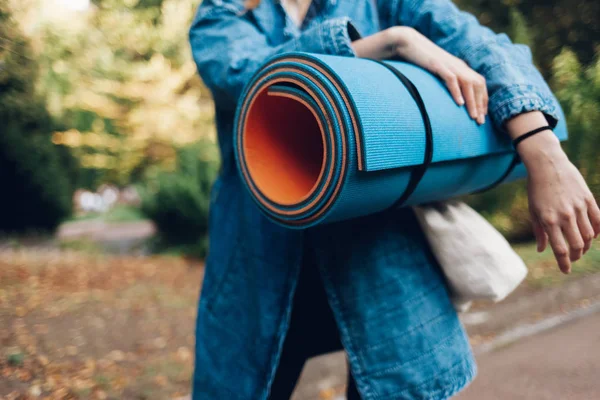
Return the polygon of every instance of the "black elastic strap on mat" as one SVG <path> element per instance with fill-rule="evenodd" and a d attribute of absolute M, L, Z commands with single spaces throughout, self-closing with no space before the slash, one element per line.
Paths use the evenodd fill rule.
<path fill-rule="evenodd" d="M 415 101 L 421 113 L 424 122 L 426 138 L 425 147 L 425 154 L 423 163 L 414 167 L 411 173 L 409 182 L 404 192 L 399 199 L 390 206 L 390 210 L 402 206 L 413 193 L 423 177 L 432 161 L 433 153 L 433 140 L 431 124 L 425 105 L 416 87 L 407 77 L 394 67 L 379 60 L 372 60 L 387 68 L 402 82 Z"/>
<path fill-rule="evenodd" d="M 514 169 L 521 161 L 521 160 L 518 154 L 515 154 L 512 160 L 507 169 L 501 177 L 491 184 L 481 189 L 474 192 L 471 194 L 478 194 L 492 189 L 500 184 L 511 174 Z"/>

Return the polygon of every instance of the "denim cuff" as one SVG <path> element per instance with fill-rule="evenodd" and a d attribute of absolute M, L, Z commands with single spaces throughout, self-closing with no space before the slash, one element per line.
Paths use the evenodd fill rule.
<path fill-rule="evenodd" d="M 497 92 L 490 98 L 489 102 L 492 106 L 490 108 L 490 116 L 495 125 L 500 129 L 504 131 L 504 125 L 507 120 L 522 113 L 532 111 L 541 111 L 545 116 L 550 126 L 555 127 L 559 119 L 557 100 L 545 90 L 540 90 L 540 88 L 533 85 L 521 84 L 504 87 Z"/>
<path fill-rule="evenodd" d="M 352 41 L 360 38 L 360 35 L 357 30 L 352 24 L 349 18 L 344 17 L 342 18 L 337 18 L 325 21 L 316 28 L 320 30 L 319 34 L 320 38 L 320 49 L 318 49 L 317 53 L 352 57 L 357 57 L 351 45 Z"/>

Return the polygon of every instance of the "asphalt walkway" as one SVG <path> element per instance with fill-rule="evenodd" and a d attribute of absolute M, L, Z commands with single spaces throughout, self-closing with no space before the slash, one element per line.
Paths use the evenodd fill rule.
<path fill-rule="evenodd" d="M 552 400 L 556 399 L 573 400 L 589 400 L 600 399 L 600 312 L 592 315 L 525 339 L 513 344 L 478 357 L 479 374 L 475 381 L 460 395 L 455 398 L 458 400 L 506 400 Z"/>
<path fill-rule="evenodd" d="M 479 373 L 475 381 L 464 391 L 453 399 L 460 400 L 593 400 L 600 399 L 600 311 L 563 324 L 553 328 L 477 356 Z M 310 360 L 306 368 L 293 400 L 344 400 L 342 395 L 345 376 L 345 361 L 343 353 L 335 353 Z"/>

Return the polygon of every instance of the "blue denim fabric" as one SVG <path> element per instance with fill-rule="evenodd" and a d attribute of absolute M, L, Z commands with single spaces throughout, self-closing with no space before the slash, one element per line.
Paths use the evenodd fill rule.
<path fill-rule="evenodd" d="M 473 380 L 476 369 L 466 335 L 449 300 L 443 277 L 410 210 L 406 209 L 309 229 L 305 231 L 287 230 L 271 223 L 262 215 L 244 188 L 235 168 L 232 143 L 233 121 L 236 103 L 244 85 L 255 71 L 272 55 L 293 50 L 353 57 L 352 40 L 394 25 L 412 26 L 451 53 L 463 59 L 488 80 L 490 116 L 498 126 L 514 115 L 531 110 L 542 110 L 553 123 L 558 118 L 556 100 L 532 63 L 528 47 L 512 44 L 505 35 L 498 35 L 479 25 L 474 17 L 460 11 L 448 0 L 322 0 L 318 12 L 299 29 L 293 24 L 277 1 L 263 0 L 255 10 L 246 11 L 242 0 L 203 0 L 189 34 L 193 55 L 203 79 L 215 98 L 217 128 L 222 158 L 222 170 L 212 190 L 210 220 L 210 248 L 198 312 L 196 354 L 193 394 L 195 400 L 265 400 L 276 369 L 287 328 L 304 246 L 314 247 L 325 287 L 359 391 L 366 400 L 418 399 L 446 399 Z"/>

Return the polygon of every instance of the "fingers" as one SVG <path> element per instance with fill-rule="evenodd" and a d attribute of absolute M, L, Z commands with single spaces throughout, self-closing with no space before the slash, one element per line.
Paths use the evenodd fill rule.
<path fill-rule="evenodd" d="M 469 67 L 468 63 L 448 54 L 446 58 L 442 57 L 431 61 L 427 63 L 427 69 L 431 72 L 438 75 L 444 81 L 454 100 L 459 106 L 466 105 L 469 116 L 480 124 L 484 124 L 487 113 L 489 98 L 485 78 Z"/>
<path fill-rule="evenodd" d="M 591 195 L 587 203 L 587 208 L 588 216 L 594 231 L 594 237 L 598 237 L 600 234 L 600 210 L 596 201 Z"/>
<path fill-rule="evenodd" d="M 462 74 L 459 74 L 458 78 L 461 90 L 466 102 L 468 112 L 472 119 L 476 120 L 478 124 L 483 124 L 485 121 L 485 117 L 487 114 L 488 96 L 485 78 L 473 71 L 467 66 L 464 67 L 468 70 Z"/>
<path fill-rule="evenodd" d="M 587 251 L 591 248 L 592 242 L 594 238 L 594 230 L 591 223 L 588 215 L 587 208 L 584 207 L 577 210 L 576 213 L 577 225 L 584 244 L 583 247 L 583 254 L 587 253 Z"/>
<path fill-rule="evenodd" d="M 474 89 L 478 113 L 477 122 L 482 125 L 485 121 L 485 117 L 487 113 L 487 98 L 488 98 L 486 85 L 485 80 L 482 76 L 478 75 L 475 77 Z"/>
<path fill-rule="evenodd" d="M 464 105 L 465 101 L 463 97 L 457 76 L 450 69 L 446 68 L 439 68 L 438 75 L 443 79 L 453 98 L 456 103 L 460 106 Z"/>
<path fill-rule="evenodd" d="M 545 231 L 538 219 L 534 216 L 532 221 L 534 234 L 535 234 L 537 245 L 537 251 L 542 252 L 546 249 L 548 241 L 548 236 Z"/>
<path fill-rule="evenodd" d="M 562 231 L 565 238 L 569 244 L 569 257 L 571 262 L 577 261 L 582 257 L 583 253 L 584 245 L 584 241 L 577 225 L 576 217 L 572 213 L 569 216 L 565 218 L 562 227 Z"/>
<path fill-rule="evenodd" d="M 471 82 L 467 80 L 462 80 L 460 86 L 461 86 L 461 90 L 465 99 L 468 112 L 471 118 L 475 120 L 478 118 L 478 109 L 473 86 Z"/>
<path fill-rule="evenodd" d="M 561 230 L 559 224 L 553 224 L 546 227 L 546 231 L 548 235 L 550 244 L 556 259 L 559 267 L 562 272 L 566 274 L 570 272 L 571 268 L 571 263 L 568 248 L 565 241 Z"/>

